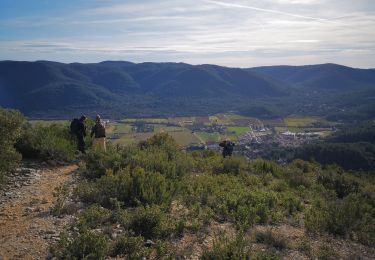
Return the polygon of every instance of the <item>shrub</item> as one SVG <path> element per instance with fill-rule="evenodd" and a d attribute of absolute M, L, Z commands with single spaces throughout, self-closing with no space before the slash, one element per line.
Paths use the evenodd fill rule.
<path fill-rule="evenodd" d="M 338 175 L 340 174 L 330 172 L 326 175 L 322 175 L 318 176 L 317 181 L 323 185 L 326 189 L 334 190 L 336 193 L 338 198 L 343 198 L 351 193 L 357 193 L 359 190 L 359 183 L 352 178 L 349 177 L 345 175 Z"/>
<path fill-rule="evenodd" d="M 258 232 L 255 234 L 256 242 L 266 244 L 266 245 L 271 246 L 279 250 L 283 250 L 287 248 L 288 247 L 286 239 L 281 235 L 279 234 L 275 235 L 272 231 L 268 230 L 264 232 Z"/>
<path fill-rule="evenodd" d="M 254 259 L 259 260 L 279 260 L 280 258 L 276 253 L 268 252 L 260 252 L 256 254 L 256 258 Z"/>
<path fill-rule="evenodd" d="M 295 189 L 300 187 L 302 186 L 308 188 L 311 186 L 311 181 L 307 175 L 307 174 L 303 172 L 303 170 L 296 168 L 287 168 L 289 169 L 285 169 L 282 175 L 282 176 L 287 182 L 289 186 L 290 187 Z"/>
<path fill-rule="evenodd" d="M 216 218 L 220 220 L 230 220 L 235 222 L 240 229 L 248 227 L 256 223 L 267 223 L 271 217 L 271 210 L 276 206 L 277 198 L 274 192 L 263 191 L 254 188 L 250 189 L 242 179 L 232 175 L 206 175 L 190 176 L 184 179 L 180 189 L 180 193 L 184 202 L 188 206 L 198 204 L 211 208 Z"/>
<path fill-rule="evenodd" d="M 150 253 L 151 253 L 150 249 L 144 247 L 144 238 L 141 236 L 131 237 L 133 236 L 121 236 L 117 241 L 113 253 L 116 255 L 120 255 L 125 257 L 128 259 L 141 259 L 144 257 L 149 257 Z"/>
<path fill-rule="evenodd" d="M 17 166 L 21 159 L 21 155 L 15 150 L 14 145 L 20 136 L 21 132 L 22 125 L 24 124 L 25 120 L 21 113 L 15 110 L 11 110 L 5 109 L 0 108 L 0 185 L 3 183 L 6 173 L 13 168 Z"/>
<path fill-rule="evenodd" d="M 107 171 L 107 174 L 98 179 L 93 182 L 83 183 L 77 187 L 75 194 L 84 201 L 98 203 L 106 207 L 111 207 L 111 199 L 115 198 L 120 202 L 127 206 L 136 206 L 150 204 L 169 204 L 175 189 L 173 183 L 167 180 L 164 176 L 159 173 L 146 172 L 143 168 L 137 168 L 131 171 L 127 168 L 122 170 L 115 174 L 111 171 Z"/>
<path fill-rule="evenodd" d="M 51 251 L 52 255 L 60 259 L 104 259 L 107 254 L 109 246 L 108 243 L 108 239 L 105 235 L 96 233 L 92 231 L 85 231 L 71 240 L 64 234 L 60 237 L 60 241 L 56 244 L 51 247 Z"/>
<path fill-rule="evenodd" d="M 375 221 L 374 214 L 374 203 L 357 194 L 350 194 L 342 200 L 338 200 L 326 202 L 321 201 L 315 202 L 305 215 L 305 224 L 308 231 L 313 232 L 320 232 L 325 231 L 334 235 L 345 237 L 350 237 L 354 239 L 357 239 L 362 243 L 369 245 L 374 245 L 375 239 L 374 240 L 375 230 L 374 225 Z"/>
<path fill-rule="evenodd" d="M 131 146 L 118 149 L 110 149 L 106 152 L 95 151 L 91 151 L 86 158 L 87 176 L 92 179 L 101 177 L 105 174 L 106 170 L 110 169 L 115 173 L 122 169 L 127 168 L 133 170 L 140 167 L 144 169 L 148 172 L 157 172 L 168 178 L 173 179 L 179 178 L 185 174 L 191 167 L 189 157 L 181 152 L 173 139 L 168 135 L 162 134 L 160 135 L 156 135 L 147 140 L 142 142 L 137 146 Z"/>
<path fill-rule="evenodd" d="M 105 152 L 99 149 L 93 150 L 88 152 L 85 158 L 86 165 L 86 169 L 85 176 L 90 179 L 99 178 L 105 174 L 108 169 L 111 169 L 114 173 L 126 166 L 125 165 L 122 159 L 121 153 L 112 148 L 108 147 L 108 150 Z"/>
<path fill-rule="evenodd" d="M 23 130 L 22 138 L 17 142 L 16 146 L 18 151 L 26 158 L 37 158 L 46 160 L 50 160 L 70 161 L 74 159 L 74 154 L 76 149 L 75 142 L 70 135 L 68 127 L 58 124 L 47 125 L 37 124 L 33 126 L 29 124 Z"/>
<path fill-rule="evenodd" d="M 223 235 L 219 235 L 214 241 L 213 247 L 210 251 L 205 251 L 200 259 L 208 260 L 210 259 L 214 260 L 218 259 L 222 260 L 239 259 L 249 259 L 249 253 L 247 247 L 247 241 L 244 239 L 242 234 L 238 234 L 235 239 L 231 240 L 227 236 Z"/>
<path fill-rule="evenodd" d="M 108 221 L 111 215 L 111 211 L 107 209 L 103 208 L 96 204 L 94 204 L 87 208 L 79 215 L 78 219 L 78 223 L 80 227 L 85 228 L 95 228 L 100 225 Z"/>
<path fill-rule="evenodd" d="M 53 195 L 54 196 L 56 200 L 53 207 L 52 206 L 51 212 L 53 215 L 58 216 L 62 215 L 62 214 L 66 213 L 66 204 L 69 192 L 69 188 L 68 185 L 63 185 L 55 188 Z"/>
<path fill-rule="evenodd" d="M 313 202 L 312 207 L 307 210 L 305 214 L 305 224 L 307 231 L 311 232 L 312 233 L 319 233 L 326 230 L 329 216 L 328 207 L 327 203 L 324 200 L 318 199 Z"/>
<path fill-rule="evenodd" d="M 286 192 L 282 194 L 281 198 L 281 202 L 280 202 L 284 208 L 285 208 L 288 215 L 293 215 L 294 213 L 302 210 L 302 204 L 300 198 L 296 197 L 296 196 L 289 192 Z"/>
<path fill-rule="evenodd" d="M 173 233 L 174 229 L 173 222 L 167 218 L 166 214 L 157 206 L 148 206 L 144 207 L 140 207 L 136 209 L 132 216 L 129 228 L 137 235 L 141 235 L 147 239 L 156 238 L 164 238 Z"/>
<path fill-rule="evenodd" d="M 143 141 L 139 142 L 138 146 L 139 146 L 141 150 L 147 150 L 151 148 L 159 148 L 164 151 L 168 154 L 168 160 L 172 160 L 174 157 L 180 153 L 180 148 L 174 139 L 169 134 L 165 133 L 160 133 L 154 135 L 150 138 L 145 141 Z"/>
<path fill-rule="evenodd" d="M 316 254 L 316 258 L 320 260 L 331 260 L 338 259 L 339 257 L 339 255 L 335 252 L 333 248 L 332 248 L 327 245 L 323 245 L 319 247 Z"/>
<path fill-rule="evenodd" d="M 253 172 L 257 174 L 265 174 L 270 173 L 274 176 L 278 176 L 281 171 L 281 168 L 276 163 L 269 161 L 261 159 L 257 159 L 250 164 L 252 171 Z"/>
<path fill-rule="evenodd" d="M 232 157 L 227 157 L 223 159 L 221 164 L 220 164 L 213 168 L 214 173 L 224 173 L 236 175 L 239 175 L 241 171 L 243 171 L 246 167 L 247 163 L 245 159 L 242 157 L 238 157 L 234 156 Z"/>

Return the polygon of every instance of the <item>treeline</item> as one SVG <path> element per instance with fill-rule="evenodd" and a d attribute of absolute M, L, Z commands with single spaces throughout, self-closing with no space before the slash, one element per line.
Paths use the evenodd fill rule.
<path fill-rule="evenodd" d="M 375 170 L 375 123 L 372 121 L 354 125 L 346 126 L 335 134 L 321 142 L 305 145 L 294 151 L 294 158 L 299 158 L 305 160 L 314 160 L 325 165 L 332 164 L 336 164 L 348 170 Z"/>
<path fill-rule="evenodd" d="M 353 124 L 346 126 L 340 131 L 333 135 L 328 140 L 329 142 L 342 143 L 346 143 L 365 142 L 373 144 L 375 144 L 375 125 L 374 121 L 369 121 L 365 122 L 354 125 Z"/>

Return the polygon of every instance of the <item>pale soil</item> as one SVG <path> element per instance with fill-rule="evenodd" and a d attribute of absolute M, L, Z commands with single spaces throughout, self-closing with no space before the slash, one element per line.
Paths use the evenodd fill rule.
<path fill-rule="evenodd" d="M 69 223 L 69 219 L 61 219 L 51 216 L 50 211 L 55 199 L 53 193 L 55 188 L 66 183 L 72 183 L 74 174 L 78 167 L 77 165 L 64 166 L 42 169 L 38 174 L 38 178 L 34 181 L 20 187 L 12 192 L 17 195 L 7 199 L 1 196 L 0 205 L 0 260 L 11 259 L 45 259 L 48 255 L 49 245 L 58 239 L 59 234 L 63 229 L 65 225 Z"/>

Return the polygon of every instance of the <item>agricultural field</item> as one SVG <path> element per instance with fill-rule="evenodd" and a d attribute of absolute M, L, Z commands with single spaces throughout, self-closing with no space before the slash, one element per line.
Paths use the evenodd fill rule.
<path fill-rule="evenodd" d="M 310 126 L 315 123 L 325 123 L 326 121 L 318 117 L 288 117 L 284 119 L 284 122 L 287 127 L 305 127 Z"/>
<path fill-rule="evenodd" d="M 236 135 L 242 135 L 250 131 L 250 128 L 248 127 L 238 126 L 234 127 L 235 126 L 231 127 L 227 127 L 228 134 L 229 133 L 234 133 Z"/>
<path fill-rule="evenodd" d="M 137 118 L 128 118 L 120 121 L 120 122 L 125 123 L 133 123 L 137 121 L 143 121 L 147 123 L 154 124 L 164 124 L 168 123 L 169 120 L 165 118 L 141 118 L 143 119 Z"/>
<path fill-rule="evenodd" d="M 198 143 L 200 143 L 200 141 L 194 134 L 187 130 L 182 130 L 184 131 L 180 131 L 168 132 L 176 141 L 180 146 L 187 146 L 191 144 Z"/>
<path fill-rule="evenodd" d="M 111 125 L 108 127 L 113 128 L 113 132 L 111 133 L 118 134 L 127 134 L 131 133 L 132 128 L 133 127 L 129 124 L 118 123 L 118 124 Z"/>
<path fill-rule="evenodd" d="M 33 125 L 37 124 L 41 124 L 46 126 L 54 124 L 62 124 L 68 126 L 70 122 L 69 120 L 29 120 L 29 123 Z"/>
<path fill-rule="evenodd" d="M 222 139 L 223 138 L 221 134 L 217 133 L 198 132 L 196 132 L 196 136 L 197 134 L 203 141 L 208 142 L 212 142 L 212 141 L 216 142 Z"/>
<path fill-rule="evenodd" d="M 285 129 L 295 133 L 314 132 L 321 132 L 325 135 L 331 131 L 331 126 L 335 125 L 334 124 L 333 122 L 329 122 L 319 117 L 297 117 L 291 116 L 284 119 Z M 279 129 L 282 128 L 283 127 L 279 127 Z"/>
<path fill-rule="evenodd" d="M 262 121 L 256 118 L 242 116 L 231 113 L 222 113 L 209 116 L 185 117 L 153 118 L 136 119 L 128 118 L 118 121 L 113 121 L 107 124 L 107 135 L 109 142 L 116 144 L 125 145 L 145 140 L 154 134 L 164 132 L 168 133 L 173 136 L 178 144 L 184 147 L 191 145 L 202 144 L 209 142 L 218 142 L 225 139 L 229 139 L 237 142 L 239 138 L 243 141 L 240 137 L 251 131 L 250 124 L 255 131 L 265 128 L 270 129 L 274 129 L 276 133 L 280 134 L 288 130 L 295 133 L 314 132 L 319 132 L 324 136 L 329 135 L 332 131 L 331 127 L 334 123 L 328 122 L 321 118 L 315 117 L 290 116 L 286 118 L 272 119 Z M 49 121 L 33 120 L 32 124 L 40 123 L 49 125 L 55 123 L 69 125 L 69 120 L 55 120 Z M 134 124 L 142 124 L 146 127 L 141 130 L 134 130 Z M 266 131 L 262 134 L 271 134 L 271 131 Z M 258 131 L 257 136 L 261 135 Z"/>
<path fill-rule="evenodd" d="M 114 144 L 123 145 L 127 145 L 141 141 L 143 141 L 151 137 L 154 133 L 150 133 L 134 133 L 121 135 L 119 138 L 115 139 L 108 139 Z"/>

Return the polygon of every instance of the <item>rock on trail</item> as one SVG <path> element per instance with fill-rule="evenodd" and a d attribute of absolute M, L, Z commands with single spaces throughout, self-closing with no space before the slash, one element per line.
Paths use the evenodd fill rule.
<path fill-rule="evenodd" d="M 10 175 L 8 183 L 4 191 L 0 191 L 0 260 L 4 259 L 45 259 L 48 255 L 49 245 L 59 239 L 59 234 L 63 230 L 64 226 L 72 221 L 72 216 L 67 216 L 63 218 L 54 217 L 50 214 L 50 210 L 53 205 L 55 199 L 53 193 L 55 188 L 66 183 L 73 185 L 76 175 L 77 165 L 72 165 L 48 168 L 37 169 L 37 164 L 33 164 L 28 168 L 24 167 L 18 169 Z"/>

